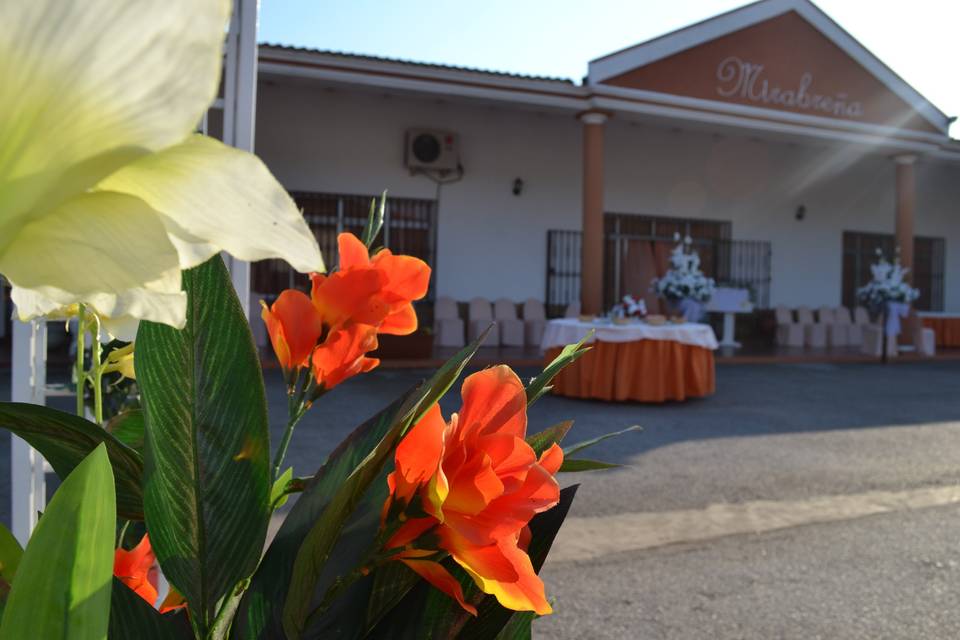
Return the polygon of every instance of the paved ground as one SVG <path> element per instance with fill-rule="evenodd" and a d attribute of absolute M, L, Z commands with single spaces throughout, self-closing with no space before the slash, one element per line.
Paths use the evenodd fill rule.
<path fill-rule="evenodd" d="M 960 492 L 953 490 L 960 478 L 960 361 L 889 365 L 743 365 L 719 367 L 717 394 L 710 399 L 664 406 L 615 405 L 546 397 L 530 413 L 531 431 L 574 417 L 571 442 L 639 423 L 646 431 L 596 446 L 590 456 L 626 464 L 622 470 L 566 477 L 583 483 L 570 517 L 569 537 L 557 540 L 556 559 L 546 565 L 544 576 L 558 613 L 536 623 L 537 637 L 564 640 L 586 638 L 870 638 L 944 638 L 960 636 Z M 309 473 L 356 423 L 426 374 L 414 371 L 379 371 L 342 386 L 305 421 L 295 437 L 290 459 L 299 473 Z M 268 375 L 277 438 L 283 417 L 282 390 L 275 370 Z M 0 518 L 7 520 L 8 473 L 0 467 Z M 7 392 L 9 379 L 0 374 L 0 399 Z M 6 460 L 6 438 L 0 440 L 0 460 Z M 458 400 L 450 397 L 444 410 L 455 410 Z M 598 539 L 594 549 L 582 540 Z"/>

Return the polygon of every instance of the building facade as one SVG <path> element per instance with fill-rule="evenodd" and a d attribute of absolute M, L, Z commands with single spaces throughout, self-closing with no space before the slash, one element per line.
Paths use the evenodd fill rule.
<path fill-rule="evenodd" d="M 265 45 L 260 48 L 255 150 L 300 203 L 329 254 L 335 231 L 362 226 L 370 196 L 390 190 L 389 245 L 429 258 L 435 267 L 434 293 L 465 301 L 473 296 L 545 299 L 556 306 L 580 298 L 587 311 L 600 311 L 625 292 L 643 294 L 663 264 L 675 231 L 693 236 L 708 271 L 721 280 L 749 287 L 758 306 L 852 304 L 855 288 L 865 282 L 877 246 L 891 253 L 897 245 L 923 293 L 918 308 L 960 312 L 960 234 L 960 143 L 948 138 L 948 118 L 807 0 L 765 0 L 590 62 L 583 83 Z M 411 166 L 411 136 L 432 131 L 454 159 L 439 169 Z M 261 266 L 253 288 L 268 289 L 287 277 L 280 267 Z"/>

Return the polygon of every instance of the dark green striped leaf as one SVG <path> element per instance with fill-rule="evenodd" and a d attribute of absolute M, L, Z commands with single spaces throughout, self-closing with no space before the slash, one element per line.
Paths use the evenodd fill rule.
<path fill-rule="evenodd" d="M 187 323 L 183 330 L 148 322 L 141 323 L 137 341 L 137 373 L 146 415 L 144 505 L 151 541 L 165 575 L 188 601 L 195 626 L 204 634 L 211 624 L 218 601 L 238 582 L 254 572 L 261 552 L 270 515 L 269 438 L 264 384 L 251 333 L 221 258 L 217 255 L 206 263 L 183 273 L 183 285 L 188 296 Z"/>
<path fill-rule="evenodd" d="M 457 378 L 486 334 L 450 359 L 427 383 L 409 391 L 358 428 L 338 446 L 315 475 L 311 477 L 268 549 L 244 596 L 231 632 L 231 638 L 265 640 L 283 636 L 282 613 L 298 552 L 311 529 L 327 510 L 335 493 L 397 425 L 407 428 L 441 397 Z M 342 543 L 332 555 L 347 570 L 354 568 L 357 554 L 363 552 L 376 533 L 383 492 L 369 491 L 364 496 L 355 521 L 346 525 L 352 535 L 339 537 Z M 322 577 L 333 579 L 337 574 L 336 563 L 330 562 Z M 315 590 L 326 590 L 321 583 Z M 366 602 L 359 609 L 362 614 Z M 362 619 L 353 626 L 360 626 Z"/>
<path fill-rule="evenodd" d="M 70 473 L 56 492 L 34 531 L 23 555 L 5 607 L 0 636 L 5 639 L 52 638 L 67 640 L 104 640 L 108 631 L 114 551 L 113 544 L 116 520 L 116 511 L 113 475 L 105 446 L 100 444 Z"/>
<path fill-rule="evenodd" d="M 114 577 L 112 588 L 109 624 L 109 639 L 114 640 L 192 640 L 193 634 L 184 611 L 175 612 L 162 615 L 142 598 Z"/>
<path fill-rule="evenodd" d="M 479 337 L 450 360 L 416 393 L 408 396 L 389 429 L 375 447 L 337 487 L 327 506 L 307 534 L 297 554 L 283 611 L 283 628 L 290 640 L 297 640 L 307 629 L 316 612 L 313 608 L 315 595 L 323 596 L 337 580 L 356 568 L 366 549 L 363 544 L 351 544 L 352 553 L 331 554 L 350 517 L 361 503 L 372 482 L 380 480 L 370 493 L 373 504 L 364 501 L 360 522 L 353 520 L 349 535 L 351 542 L 366 539 L 366 547 L 372 542 L 379 524 L 379 509 L 386 497 L 384 467 L 405 433 L 426 410 L 438 401 L 456 380 L 489 331 L 489 327 Z M 358 607 L 361 613 L 366 607 Z"/>
<path fill-rule="evenodd" d="M 117 415 L 110 419 L 105 426 L 106 430 L 119 440 L 142 455 L 144 446 L 145 418 L 142 409 L 131 409 Z"/>
<path fill-rule="evenodd" d="M 73 414 L 34 404 L 1 402 L 0 407 L 0 427 L 8 430 L 20 437 L 37 450 L 50 464 L 61 480 L 65 479 L 83 459 L 87 457 L 99 444 L 105 443 L 116 484 L 116 503 L 119 516 L 131 520 L 143 520 L 143 497 L 142 490 L 143 464 L 140 454 L 128 447 L 102 428 L 93 423 Z"/>

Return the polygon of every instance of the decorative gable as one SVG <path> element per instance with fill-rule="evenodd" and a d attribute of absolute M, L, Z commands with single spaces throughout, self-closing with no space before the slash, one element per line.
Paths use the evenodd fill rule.
<path fill-rule="evenodd" d="M 883 81 L 824 33 L 796 10 L 789 10 L 698 42 L 683 30 L 610 57 L 622 56 L 613 66 L 601 58 L 601 63 L 615 71 L 594 82 L 595 86 L 611 86 L 642 91 L 648 98 L 650 93 L 691 98 L 727 105 L 738 105 L 842 121 L 942 134 L 946 126 L 945 117 L 861 47 L 865 55 L 890 76 Z M 677 49 L 667 55 L 644 62 L 643 47 L 658 51 Z M 618 71 L 631 56 L 639 63 L 633 68 Z M 709 21 L 689 29 L 708 33 Z M 662 40 L 689 40 L 687 48 Z M 851 42 L 856 42 L 834 24 L 828 22 Z M 807 7 L 829 21 L 819 10 L 804 2 Z M 890 77 L 903 86 L 891 87 Z M 915 97 L 909 103 L 904 97 Z"/>

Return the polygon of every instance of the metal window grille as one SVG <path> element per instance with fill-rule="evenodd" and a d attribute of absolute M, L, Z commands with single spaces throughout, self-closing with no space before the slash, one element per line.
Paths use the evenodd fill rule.
<path fill-rule="evenodd" d="M 606 306 L 610 306 L 622 297 L 624 260 L 630 242 L 673 242 L 674 233 L 691 237 L 693 245 L 700 255 L 702 269 L 707 275 L 715 278 L 719 285 L 748 289 L 756 307 L 765 308 L 769 306 L 772 249 L 770 241 L 731 240 L 732 224 L 726 221 L 670 218 L 660 216 L 608 213 L 605 217 L 604 293 Z M 547 234 L 547 257 L 546 300 L 548 313 L 559 316 L 570 302 L 579 300 L 581 271 L 581 231 L 549 230 Z"/>
<path fill-rule="evenodd" d="M 317 239 L 328 269 L 338 263 L 337 235 L 345 231 L 360 235 L 368 219 L 369 209 L 373 196 L 333 194 L 305 192 L 290 192 Z M 407 198 L 393 198 L 388 196 L 383 229 L 373 243 L 373 247 L 386 246 L 396 253 L 414 256 L 425 260 L 436 271 L 436 202 L 432 200 Z M 287 288 L 308 289 L 308 279 L 294 270 L 283 260 L 264 260 L 253 264 L 253 289 L 262 295 L 272 296 Z M 427 299 L 433 299 L 433 276 Z"/>

